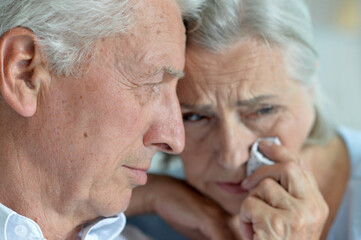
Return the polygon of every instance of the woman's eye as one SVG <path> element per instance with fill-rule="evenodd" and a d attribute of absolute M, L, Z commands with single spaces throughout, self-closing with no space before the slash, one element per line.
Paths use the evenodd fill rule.
<path fill-rule="evenodd" d="M 251 111 L 250 112 L 243 115 L 246 119 L 250 120 L 254 120 L 261 119 L 264 117 L 270 116 L 275 113 L 276 113 L 276 107 L 275 107 L 271 105 L 266 105 Z"/>
<path fill-rule="evenodd" d="M 206 118 L 204 115 L 197 114 L 193 113 L 184 113 L 183 116 L 183 121 L 186 122 L 195 122 L 200 121 Z"/>
<path fill-rule="evenodd" d="M 257 115 L 265 115 L 273 113 L 275 109 L 273 106 L 269 105 L 267 106 L 265 106 L 258 110 L 256 112 Z"/>

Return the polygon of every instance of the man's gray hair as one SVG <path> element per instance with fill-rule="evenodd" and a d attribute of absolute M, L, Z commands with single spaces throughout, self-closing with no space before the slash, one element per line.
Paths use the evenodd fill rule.
<path fill-rule="evenodd" d="M 268 46 L 274 47 L 278 49 L 282 52 L 286 69 L 291 78 L 300 82 L 307 87 L 313 87 L 315 92 L 315 98 L 316 120 L 308 140 L 309 143 L 325 143 L 334 132 L 333 123 L 325 115 L 320 93 L 317 84 L 316 75 L 318 56 L 314 46 L 314 40 L 313 29 L 310 14 L 306 3 L 302 0 L 207 0 L 203 5 L 201 21 L 190 21 L 189 25 L 193 27 L 187 35 L 188 44 L 195 44 L 211 51 L 217 52 L 230 47 L 237 42 L 250 38 L 262 41 Z"/>
<path fill-rule="evenodd" d="M 75 0 L 0 0 L 0 36 L 10 29 L 19 26 L 30 29 L 39 39 L 39 44 L 44 47 L 50 69 L 56 74 L 61 75 L 78 75 L 78 71 L 81 64 L 90 57 L 94 44 L 101 39 L 119 33 L 125 33 L 132 23 L 132 11 L 136 7 L 138 0 Z M 198 16 L 201 1 L 183 0 L 177 0 L 183 15 L 187 19 L 192 19 Z"/>

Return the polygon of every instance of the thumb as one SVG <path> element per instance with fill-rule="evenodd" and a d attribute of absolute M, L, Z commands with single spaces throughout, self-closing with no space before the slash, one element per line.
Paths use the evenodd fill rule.
<path fill-rule="evenodd" d="M 252 240 L 254 233 L 252 225 L 252 223 L 249 223 L 241 221 L 240 224 L 240 228 L 243 236 L 248 240 Z"/>

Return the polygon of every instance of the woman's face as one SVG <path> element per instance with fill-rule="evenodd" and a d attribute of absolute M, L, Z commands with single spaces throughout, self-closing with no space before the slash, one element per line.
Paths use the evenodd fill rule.
<path fill-rule="evenodd" d="M 214 199 L 225 209 L 231 213 L 238 213 L 240 209 L 240 204 L 247 194 L 245 190 L 241 188 L 241 182 L 246 176 L 246 164 L 249 157 L 250 148 L 257 138 L 277 136 L 286 147 L 295 154 L 299 153 L 312 127 L 315 116 L 311 94 L 310 90 L 287 76 L 280 50 L 269 48 L 253 40 L 247 40 L 219 53 L 213 53 L 196 46 L 189 46 L 186 53 L 186 78 L 180 81 L 177 89 L 182 109 L 186 135 L 186 145 L 181 157 L 183 161 L 187 180 L 202 193 Z"/>

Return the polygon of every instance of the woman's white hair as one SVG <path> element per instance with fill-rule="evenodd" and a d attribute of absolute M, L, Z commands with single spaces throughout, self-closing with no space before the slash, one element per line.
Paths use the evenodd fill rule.
<path fill-rule="evenodd" d="M 189 24 L 192 29 L 188 32 L 187 37 L 188 44 L 195 44 L 211 51 L 218 52 L 230 47 L 235 43 L 250 38 L 259 39 L 267 45 L 280 49 L 284 57 L 285 66 L 290 77 L 302 83 L 307 87 L 312 87 L 315 92 L 315 98 L 316 119 L 307 143 L 325 143 L 334 133 L 334 129 L 332 121 L 326 117 L 320 93 L 317 86 L 316 75 L 318 56 L 314 46 L 314 40 L 313 29 L 310 14 L 306 3 L 302 0 L 207 0 L 203 5 L 200 21 L 190 21 Z"/>
<path fill-rule="evenodd" d="M 132 11 L 137 5 L 138 0 L 64 0 L 0 0 L 0 36 L 10 29 L 20 26 L 32 30 L 39 39 L 39 44 L 44 47 L 50 69 L 56 74 L 61 75 L 78 75 L 78 71 L 81 64 L 89 58 L 95 43 L 99 40 L 114 34 L 125 33 L 132 23 Z M 181 10 L 186 19 L 197 18 L 202 1 L 193 0 L 177 0 Z"/>

